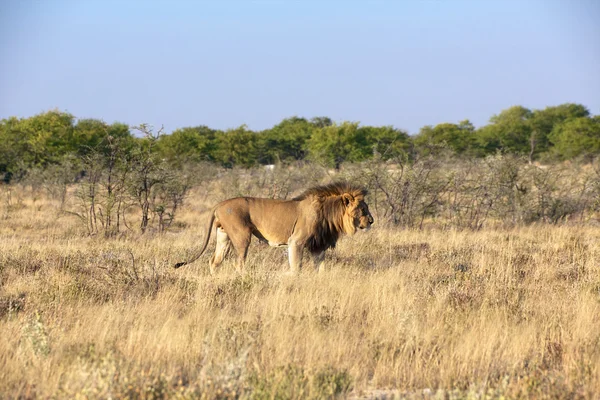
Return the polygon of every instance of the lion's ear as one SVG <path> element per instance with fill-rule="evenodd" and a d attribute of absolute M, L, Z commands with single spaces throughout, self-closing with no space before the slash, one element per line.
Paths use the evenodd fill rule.
<path fill-rule="evenodd" d="M 346 193 L 344 194 L 343 194 L 342 198 L 345 206 L 347 206 L 352 202 L 354 201 L 353 195 Z"/>

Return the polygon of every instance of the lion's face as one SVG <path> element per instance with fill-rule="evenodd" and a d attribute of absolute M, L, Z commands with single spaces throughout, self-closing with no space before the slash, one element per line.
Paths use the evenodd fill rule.
<path fill-rule="evenodd" d="M 346 198 L 345 203 L 346 207 L 345 224 L 346 234 L 354 234 L 357 229 L 366 230 L 370 229 L 371 225 L 373 224 L 374 220 L 368 208 L 368 206 L 364 199 L 354 199 Z"/>

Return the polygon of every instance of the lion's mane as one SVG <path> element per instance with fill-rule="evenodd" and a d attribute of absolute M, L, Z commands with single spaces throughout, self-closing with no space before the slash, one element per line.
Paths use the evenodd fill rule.
<path fill-rule="evenodd" d="M 301 200 L 312 199 L 317 215 L 317 222 L 306 243 L 308 250 L 312 252 L 321 252 L 330 248 L 334 248 L 339 238 L 344 232 L 344 225 L 343 220 L 345 211 L 343 198 L 344 194 L 348 194 L 357 200 L 362 201 L 367 194 L 367 190 L 365 188 L 345 182 L 336 182 L 330 184 L 312 187 L 308 189 L 293 200 Z"/>

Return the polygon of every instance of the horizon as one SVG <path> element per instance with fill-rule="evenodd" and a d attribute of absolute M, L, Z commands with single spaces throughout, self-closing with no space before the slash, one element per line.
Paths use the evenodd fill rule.
<path fill-rule="evenodd" d="M 247 124 L 243 123 L 237 126 L 228 127 L 224 129 L 217 128 L 204 124 L 195 124 L 177 127 L 167 132 L 163 125 L 155 125 L 143 122 L 135 124 L 129 124 L 125 122 L 117 120 L 111 121 L 107 121 L 100 117 L 79 117 L 72 114 L 75 125 L 81 120 L 92 119 L 100 121 L 109 125 L 121 123 L 127 125 L 133 135 L 136 136 L 135 130 L 142 125 L 146 125 L 155 132 L 162 130 L 161 135 L 167 134 L 171 134 L 177 130 L 189 128 L 196 128 L 204 126 L 217 132 L 224 132 L 238 129 L 245 126 L 250 132 L 259 133 L 273 128 L 285 120 L 296 118 L 304 119 L 310 121 L 315 118 L 324 117 L 329 116 L 303 116 L 293 115 L 285 117 L 275 123 L 271 126 L 261 129 L 252 129 Z M 339 125 L 346 122 L 353 123 L 357 123 L 361 126 L 370 126 L 377 127 L 390 126 L 394 129 L 404 132 L 411 136 L 419 134 L 420 129 L 427 127 L 435 127 L 436 125 L 448 123 L 453 124 L 458 124 L 463 121 L 467 120 L 472 123 L 476 130 L 490 123 L 489 121 L 479 126 L 475 124 L 468 117 L 461 120 L 442 122 L 435 124 L 428 124 L 424 125 L 416 132 L 410 132 L 392 125 L 372 124 L 365 124 L 360 121 L 342 120 L 335 120 L 331 119 L 332 123 Z M 67 110 L 54 109 L 42 110 L 41 112 L 27 116 L 16 116 L 16 117 L 25 119 L 48 112 L 71 113 Z M 595 114 L 591 112 L 589 117 L 600 116 L 600 114 Z M 499 114 L 502 110 L 491 115 L 490 118 L 495 115 Z M 560 104 L 546 106 L 548 107 L 559 106 Z M 585 104 L 575 103 L 581 105 L 589 109 Z M 513 105 L 517 107 L 522 105 Z M 504 110 L 511 107 L 505 107 Z M 534 109 L 529 110 L 534 111 Z"/>
<path fill-rule="evenodd" d="M 336 122 L 351 121 L 374 126 L 391 126 L 414 135 L 424 126 L 469 119 L 477 128 L 487 124 L 492 116 L 516 104 L 533 110 L 566 103 L 584 104 L 594 116 L 600 114 L 600 26 L 594 22 L 600 17 L 600 5 L 592 0 L 475 3 L 470 1 L 356 2 L 285 2 L 277 1 L 173 2 L 57 1 L 40 2 L 30 0 L 0 4 L 0 47 L 4 55 L 0 65 L 0 119 L 14 116 L 23 118 L 55 109 L 73 114 L 78 119 L 92 118 L 134 126 L 145 122 L 170 134 L 176 129 L 204 125 L 221 131 L 245 125 L 254 132 L 268 129 L 293 116 L 309 119 L 325 115 Z"/>

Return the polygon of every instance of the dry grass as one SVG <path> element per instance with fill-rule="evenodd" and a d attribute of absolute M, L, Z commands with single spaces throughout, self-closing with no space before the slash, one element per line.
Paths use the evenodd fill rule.
<path fill-rule="evenodd" d="M 251 246 L 247 274 L 237 276 L 230 262 L 213 278 L 207 274 L 208 253 L 196 263 L 176 271 L 170 268 L 201 241 L 207 208 L 190 202 L 178 218 L 187 224 L 187 229 L 162 235 L 131 235 L 115 240 L 83 236 L 76 218 L 56 216 L 56 204 L 45 198 L 34 200 L 25 193 L 13 193 L 11 202 L 0 206 L 0 389 L 1 397 L 118 398 L 223 398 L 227 397 L 284 398 L 358 397 L 386 388 L 399 397 L 484 398 L 592 398 L 600 395 L 600 230 L 596 228 L 536 226 L 511 230 L 467 231 L 407 231 L 377 227 L 366 233 L 342 240 L 337 250 L 328 254 L 328 270 L 320 274 L 311 271 L 309 263 L 298 278 L 283 275 L 287 260 L 283 249 L 272 249 L 256 243 Z"/>

